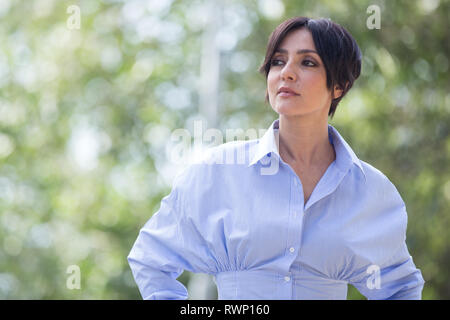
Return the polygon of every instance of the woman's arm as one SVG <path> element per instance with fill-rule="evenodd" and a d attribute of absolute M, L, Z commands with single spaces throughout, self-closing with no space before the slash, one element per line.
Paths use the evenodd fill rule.
<path fill-rule="evenodd" d="M 134 277 L 143 298 L 152 300 L 159 299 L 187 299 L 188 294 L 186 288 L 176 279 L 183 271 L 182 267 L 186 267 L 187 263 L 181 253 L 183 250 L 183 244 L 180 234 L 180 221 L 177 191 L 173 190 L 169 195 L 163 198 L 160 208 L 144 226 L 140 231 L 132 249 L 128 256 L 128 261 Z"/>
<path fill-rule="evenodd" d="M 209 273 L 208 264 L 211 260 L 207 246 L 196 228 L 186 216 L 190 210 L 185 195 L 190 186 L 193 175 L 183 175 L 178 176 L 170 194 L 162 199 L 160 208 L 142 228 L 128 256 L 128 261 L 134 277 L 143 298 L 152 300 L 159 299 L 188 299 L 188 292 L 184 285 L 176 280 L 185 269 L 192 272 Z M 194 206 L 199 196 L 190 197 L 190 204 Z"/>
<path fill-rule="evenodd" d="M 383 182 L 376 188 L 381 188 L 382 192 L 382 196 L 375 200 L 378 204 L 376 211 L 376 216 L 368 222 L 379 227 L 372 229 L 372 241 L 378 243 L 377 239 L 383 239 L 379 245 L 371 246 L 371 253 L 366 256 L 371 257 L 377 257 L 372 260 L 372 264 L 360 265 L 358 270 L 353 270 L 353 274 L 348 283 L 353 285 L 365 296 L 369 299 L 421 299 L 422 290 L 425 282 L 419 269 L 417 269 L 410 254 L 409 254 L 406 242 L 406 234 L 408 217 L 405 204 L 398 191 L 389 179 L 383 175 Z"/>
<path fill-rule="evenodd" d="M 424 284 L 424 280 L 420 271 L 416 267 L 409 253 L 405 241 L 394 256 L 382 266 L 378 269 L 376 265 L 372 268 L 368 267 L 361 270 L 360 274 L 352 280 L 348 282 L 355 286 L 366 298 L 370 300 L 374 299 L 379 300 L 420 300 Z"/>

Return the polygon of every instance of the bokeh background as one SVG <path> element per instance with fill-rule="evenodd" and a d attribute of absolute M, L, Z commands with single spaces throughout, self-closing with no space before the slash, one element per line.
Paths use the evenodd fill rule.
<path fill-rule="evenodd" d="M 161 198 L 170 192 L 173 179 L 181 166 L 169 160 L 171 135 L 178 128 L 192 129 L 193 120 L 204 119 L 209 127 L 224 130 L 232 128 L 267 128 L 277 116 L 265 101 L 265 79 L 257 70 L 264 57 L 268 36 L 280 22 L 294 16 L 327 17 L 347 28 L 358 42 L 364 57 L 361 77 L 340 104 L 330 123 L 338 129 L 360 158 L 384 172 L 396 186 L 405 201 L 409 215 L 407 237 L 409 251 L 425 279 L 423 299 L 450 299 L 450 162 L 449 1 L 429 0 L 370 1 L 228 0 L 33 0 L 1 0 L 0 5 L 0 299 L 141 299 L 126 259 L 141 227 L 159 209 Z M 216 293 L 210 277 L 184 272 L 179 279 L 188 287 L 192 298 L 216 298 Z M 370 4 L 381 8 L 381 28 L 370 30 L 366 24 Z M 80 266 L 81 289 L 67 288 L 68 268 L 73 265 Z M 348 299 L 365 299 L 354 287 L 349 286 Z M 67 10 L 71 6 L 79 7 L 80 25 L 76 28 L 76 11 Z"/>

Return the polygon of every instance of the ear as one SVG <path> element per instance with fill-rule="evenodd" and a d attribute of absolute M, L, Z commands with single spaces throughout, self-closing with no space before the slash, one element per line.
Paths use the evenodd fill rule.
<path fill-rule="evenodd" d="M 334 95 L 333 100 L 338 98 L 342 96 L 343 92 L 343 91 L 337 84 L 334 89 Z"/>

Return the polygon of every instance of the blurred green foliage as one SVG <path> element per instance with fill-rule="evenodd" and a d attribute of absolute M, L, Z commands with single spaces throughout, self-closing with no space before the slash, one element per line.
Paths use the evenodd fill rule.
<path fill-rule="evenodd" d="M 204 22 L 204 1 L 158 0 L 101 0 L 49 0 L 23 1 L 1 0 L 0 8 L 0 299 L 141 299 L 125 259 L 141 227 L 159 207 L 161 198 L 169 192 L 175 170 L 167 159 L 167 142 L 175 128 L 187 128 L 198 115 L 198 81 L 201 60 L 202 32 L 209 27 Z M 449 1 L 375 1 L 222 0 L 224 21 L 220 31 L 221 54 L 218 128 L 224 132 L 228 128 L 266 128 L 277 117 L 265 100 L 265 79 L 256 71 L 263 59 L 268 36 L 280 22 L 292 16 L 328 17 L 347 28 L 360 45 L 364 58 L 361 77 L 340 104 L 331 123 L 338 128 L 360 158 L 384 172 L 397 187 L 407 206 L 409 217 L 407 240 L 410 253 L 425 279 L 423 299 L 450 299 L 450 248 L 449 243 L 450 211 L 450 158 L 449 29 Z M 368 5 L 378 5 L 381 9 L 381 29 L 369 30 L 366 25 Z M 69 265 L 79 265 L 81 272 L 81 289 L 69 290 L 66 285 Z M 71 29 L 67 10 L 72 4 L 80 8 L 80 29 Z M 364 298 L 350 286 L 348 299 Z M 185 272 L 180 278 L 185 285 L 191 274 Z"/>

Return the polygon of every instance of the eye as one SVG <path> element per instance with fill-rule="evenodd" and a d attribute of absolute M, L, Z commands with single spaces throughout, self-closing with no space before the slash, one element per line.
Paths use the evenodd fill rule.
<path fill-rule="evenodd" d="M 314 67 L 317 65 L 311 60 L 306 59 L 304 60 L 303 60 L 302 64 L 309 67 Z M 277 66 L 282 65 L 279 63 L 283 63 L 283 61 L 276 59 L 272 59 L 270 65 L 273 66 Z"/>
<path fill-rule="evenodd" d="M 307 66 L 311 66 L 312 67 L 316 66 L 316 65 L 313 61 L 309 60 L 304 60 L 303 62 L 305 65 L 308 64 Z"/>
<path fill-rule="evenodd" d="M 272 59 L 270 65 L 273 66 L 278 66 L 278 62 L 282 62 L 282 61 L 277 59 L 273 59 L 273 61 Z"/>

